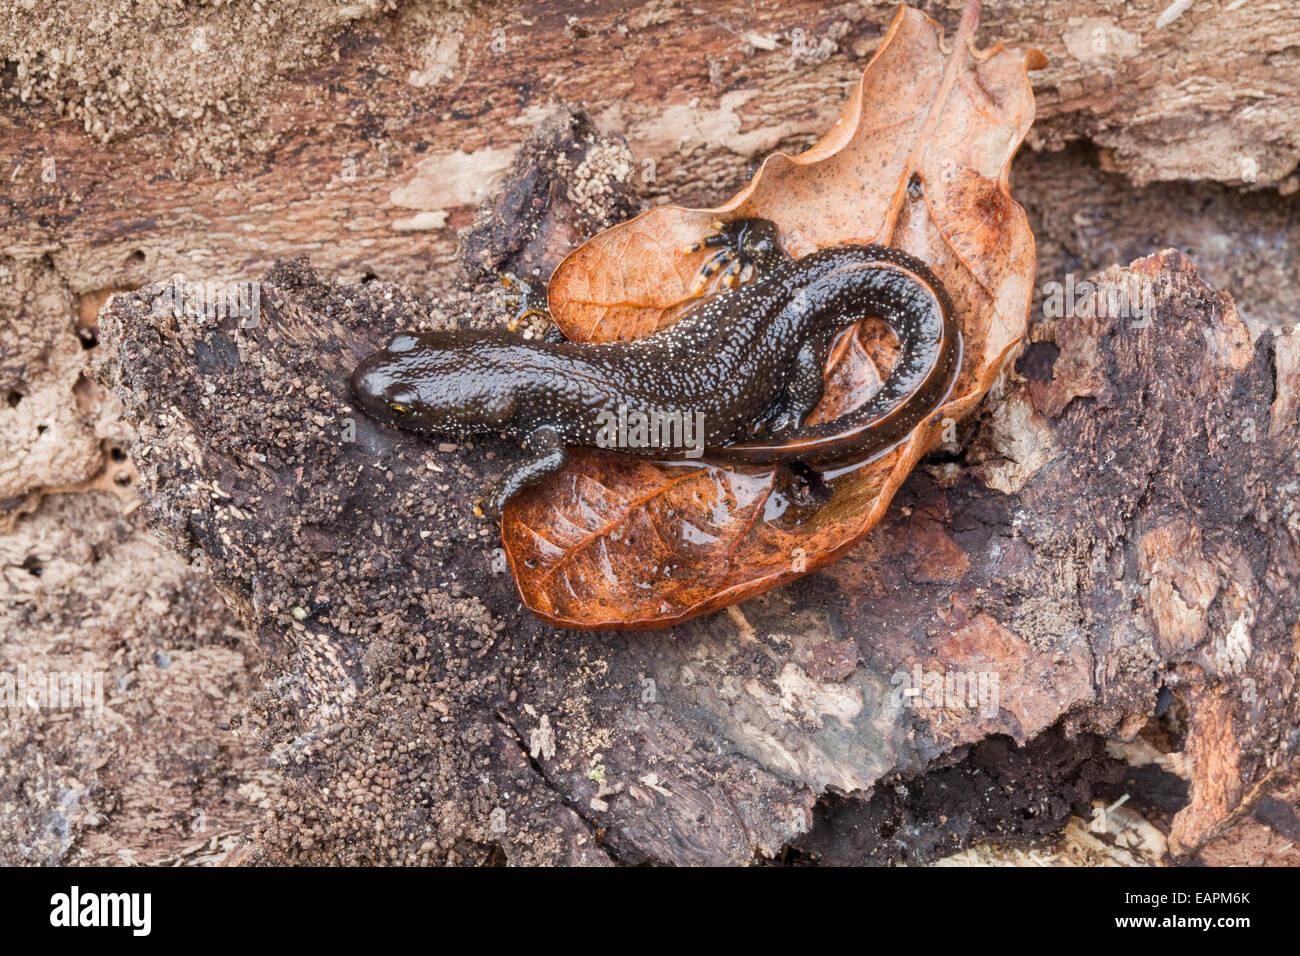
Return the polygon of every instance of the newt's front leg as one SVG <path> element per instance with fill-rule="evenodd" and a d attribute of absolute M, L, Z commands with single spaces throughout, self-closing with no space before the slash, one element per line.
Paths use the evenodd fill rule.
<path fill-rule="evenodd" d="M 504 506 L 508 500 L 528 486 L 543 480 L 563 468 L 567 460 L 567 452 L 559 432 L 548 426 L 543 426 L 530 433 L 523 443 L 531 455 L 517 465 L 482 497 L 476 500 L 473 511 L 478 516 L 500 520 Z"/>
<path fill-rule="evenodd" d="M 549 311 L 547 283 L 532 276 L 518 277 L 509 272 L 501 275 L 502 290 L 498 292 L 498 299 L 506 308 L 511 317 L 506 327 L 513 332 L 523 320 L 530 316 L 540 316 L 548 322 L 548 327 L 543 336 L 544 341 L 555 343 L 566 341 L 564 335 L 554 323 Z"/>

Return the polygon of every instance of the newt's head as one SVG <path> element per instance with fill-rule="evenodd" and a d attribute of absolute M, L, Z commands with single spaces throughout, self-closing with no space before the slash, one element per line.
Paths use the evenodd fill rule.
<path fill-rule="evenodd" d="M 494 334 L 460 331 L 397 335 L 383 348 L 363 358 L 351 375 L 351 389 L 361 409 L 381 422 L 420 432 L 451 436 L 467 433 L 509 430 L 516 404 L 508 378 L 493 368 Z"/>

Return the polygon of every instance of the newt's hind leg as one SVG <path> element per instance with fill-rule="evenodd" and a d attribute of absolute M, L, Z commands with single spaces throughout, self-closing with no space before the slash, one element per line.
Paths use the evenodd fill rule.
<path fill-rule="evenodd" d="M 725 222 L 716 219 L 712 225 L 716 232 L 682 248 L 682 254 L 693 254 L 710 247 L 719 250 L 707 258 L 695 276 L 690 291 L 693 296 L 702 293 L 712 277 L 722 269 L 721 285 L 728 288 L 750 280 L 754 276 L 775 266 L 786 258 L 779 242 L 779 231 L 774 222 L 759 218 L 744 218 Z"/>
<path fill-rule="evenodd" d="M 825 383 L 824 374 L 824 364 L 829 343 L 819 338 L 806 340 L 796 356 L 793 368 L 782 393 L 765 412 L 763 416 L 752 424 L 750 429 L 752 434 L 766 434 L 779 437 L 781 433 L 800 427 L 807 416 L 816 406 L 823 396 Z"/>

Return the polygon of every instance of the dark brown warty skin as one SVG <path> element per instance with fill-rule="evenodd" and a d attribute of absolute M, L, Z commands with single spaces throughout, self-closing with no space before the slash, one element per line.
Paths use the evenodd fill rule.
<path fill-rule="evenodd" d="M 564 466 L 566 445 L 601 446 L 601 429 L 619 407 L 648 416 L 687 416 L 703 424 L 708 457 L 747 461 L 834 461 L 869 458 L 896 445 L 948 398 L 961 363 L 961 340 L 944 287 L 923 263 L 900 251 L 880 246 L 842 246 L 824 249 L 800 259 L 785 259 L 752 283 L 717 294 L 659 333 L 631 342 L 593 343 L 530 341 L 503 331 L 449 331 L 397 335 L 386 347 L 366 357 L 352 373 L 351 388 L 362 410 L 382 422 L 438 436 L 496 432 L 523 441 L 533 455 L 511 472 L 490 497 L 486 507 L 495 514 L 513 494 Z M 897 362 L 878 392 L 859 408 L 832 421 L 809 427 L 801 423 L 822 397 L 825 358 L 834 339 L 849 323 L 874 315 L 888 324 L 900 344 Z M 689 448 L 656 446 L 618 450 L 665 459 L 693 457 Z"/>

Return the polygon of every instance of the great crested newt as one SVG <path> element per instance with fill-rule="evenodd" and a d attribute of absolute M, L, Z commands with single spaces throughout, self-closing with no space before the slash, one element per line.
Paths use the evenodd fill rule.
<path fill-rule="evenodd" d="M 461 330 L 397 334 L 385 347 L 363 358 L 351 376 L 351 388 L 362 410 L 382 422 L 428 434 L 500 433 L 521 441 L 530 453 L 487 496 L 487 510 L 497 518 L 509 497 L 564 467 L 567 445 L 609 447 L 611 414 L 639 414 L 637 421 L 703 429 L 703 447 L 710 458 L 750 462 L 863 460 L 895 446 L 949 397 L 961 364 L 961 336 L 944 286 L 924 263 L 899 250 L 877 245 L 835 245 L 796 259 L 781 251 L 776 224 L 762 219 L 737 219 L 684 251 L 720 246 L 699 272 L 696 291 L 721 268 L 724 289 L 690 310 L 671 326 L 639 340 L 596 343 L 566 342 L 553 327 L 546 340 L 528 340 L 505 331 Z M 803 421 L 823 396 L 826 355 L 839 332 L 870 315 L 883 319 L 899 342 L 897 362 L 877 392 L 858 408 L 830 421 L 806 426 Z M 630 444 L 617 450 L 671 460 L 698 457 L 698 442 Z M 542 311 L 535 301 L 526 303 L 526 312 Z"/>

